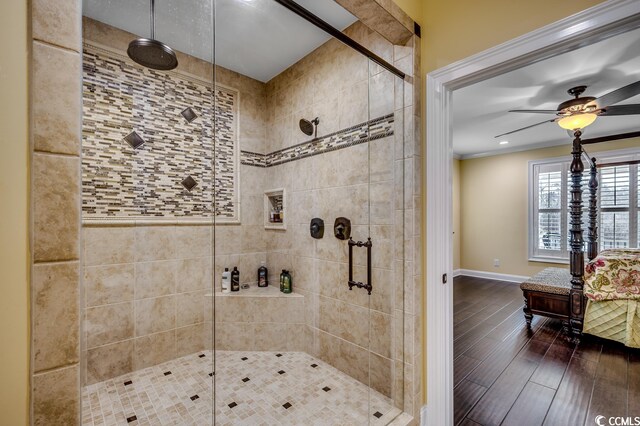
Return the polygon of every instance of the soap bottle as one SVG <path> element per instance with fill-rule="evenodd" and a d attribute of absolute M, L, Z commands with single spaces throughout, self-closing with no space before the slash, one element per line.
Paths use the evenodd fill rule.
<path fill-rule="evenodd" d="M 231 290 L 232 292 L 236 292 L 240 290 L 240 274 L 236 266 L 233 270 L 231 273 Z"/>
<path fill-rule="evenodd" d="M 284 292 L 284 282 L 285 270 L 283 269 L 280 275 L 280 291 L 283 292 Z"/>
<path fill-rule="evenodd" d="M 258 287 L 267 287 L 268 285 L 268 270 L 265 265 L 265 264 L 264 260 L 261 264 L 260 268 L 258 268 Z"/>
<path fill-rule="evenodd" d="M 231 274 L 228 268 L 225 268 L 223 273 L 222 274 L 222 293 L 228 293 L 230 292 L 231 282 Z"/>
<path fill-rule="evenodd" d="M 285 270 L 284 272 L 283 285 L 283 293 L 288 294 L 292 293 L 292 278 L 289 272 L 290 271 Z"/>

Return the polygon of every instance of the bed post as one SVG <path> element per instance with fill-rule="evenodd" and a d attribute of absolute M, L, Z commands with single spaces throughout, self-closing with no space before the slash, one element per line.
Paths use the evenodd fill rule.
<path fill-rule="evenodd" d="M 596 158 L 594 156 L 591 160 L 589 187 L 589 221 L 588 232 L 587 255 L 589 261 L 593 260 L 598 255 L 597 226 L 597 189 L 599 184 L 597 174 Z"/>
<path fill-rule="evenodd" d="M 582 160 L 581 131 L 575 130 L 572 151 L 572 160 L 570 168 L 571 177 L 570 204 L 570 266 L 571 280 L 569 325 L 571 334 L 578 337 L 582 334 L 584 310 L 583 288 L 584 262 L 583 242 L 582 219 L 582 194 L 581 190 L 584 167 Z"/>

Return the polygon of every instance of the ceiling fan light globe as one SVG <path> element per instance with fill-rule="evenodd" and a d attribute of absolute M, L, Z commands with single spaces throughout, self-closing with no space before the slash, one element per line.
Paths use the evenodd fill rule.
<path fill-rule="evenodd" d="M 582 129 L 588 126 L 594 122 L 597 118 L 597 114 L 591 113 L 582 113 L 568 116 L 562 118 L 558 121 L 558 125 L 562 128 L 568 130 L 575 130 Z"/>

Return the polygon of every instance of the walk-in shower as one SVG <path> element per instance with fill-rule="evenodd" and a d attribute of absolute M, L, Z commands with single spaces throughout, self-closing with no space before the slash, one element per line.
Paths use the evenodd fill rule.
<path fill-rule="evenodd" d="M 83 126 L 82 159 L 83 263 L 82 424 L 245 424 L 388 424 L 405 412 L 414 415 L 420 398 L 417 333 L 419 328 L 417 233 L 415 203 L 419 203 L 415 142 L 412 73 L 415 35 L 395 45 L 332 0 L 283 1 L 263 0 L 152 1 L 151 17 L 157 21 L 158 38 L 173 47 L 174 69 L 141 62 L 130 46 L 139 44 L 139 21 L 149 16 L 146 1 L 127 2 L 84 0 L 83 37 Z"/>

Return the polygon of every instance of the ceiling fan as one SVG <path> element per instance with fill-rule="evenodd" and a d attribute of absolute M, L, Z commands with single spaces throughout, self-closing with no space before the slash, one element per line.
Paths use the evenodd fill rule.
<path fill-rule="evenodd" d="M 640 80 L 596 98 L 589 96 L 580 97 L 588 86 L 577 86 L 569 89 L 568 93 L 575 97 L 559 104 L 556 110 L 512 110 L 508 112 L 524 113 L 555 114 L 555 118 L 547 120 L 515 130 L 495 136 L 497 138 L 547 123 L 557 122 L 560 127 L 569 131 L 580 130 L 594 122 L 600 116 L 631 115 L 640 114 L 640 104 L 620 105 L 615 104 L 636 95 L 640 94 Z"/>

